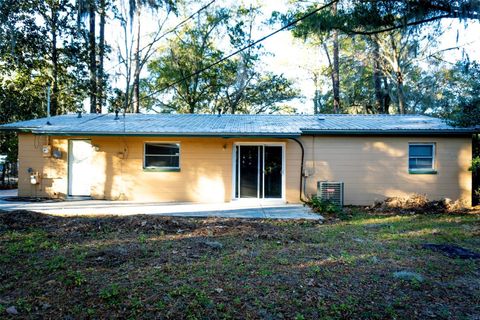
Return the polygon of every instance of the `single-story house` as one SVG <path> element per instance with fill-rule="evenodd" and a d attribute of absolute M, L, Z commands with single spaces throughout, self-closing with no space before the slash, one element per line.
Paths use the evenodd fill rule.
<path fill-rule="evenodd" d="M 118 116 L 114 114 L 70 114 L 1 125 L 0 130 L 14 130 L 18 132 L 19 144 L 19 196 L 64 197 L 90 197 L 94 199 L 110 199 L 167 202 L 228 202 L 249 198 L 297 203 L 306 197 L 316 194 L 318 181 L 343 181 L 344 204 L 367 205 L 390 196 L 404 196 L 414 193 L 426 194 L 431 199 L 445 198 L 460 199 L 471 204 L 472 178 L 469 168 L 472 157 L 472 130 L 453 127 L 439 119 L 420 115 L 278 115 L 130 114 Z"/>

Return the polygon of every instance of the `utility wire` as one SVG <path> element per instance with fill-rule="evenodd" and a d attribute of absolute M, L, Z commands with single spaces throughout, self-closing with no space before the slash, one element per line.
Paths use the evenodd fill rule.
<path fill-rule="evenodd" d="M 172 28 L 164 33 L 160 36 L 159 35 L 158 39 L 161 39 L 167 35 L 174 32 L 181 26 L 190 20 L 213 4 L 216 0 L 211 0 L 211 1 L 187 17 Z M 146 48 L 145 47 L 140 50 L 141 51 L 142 51 Z"/>
<path fill-rule="evenodd" d="M 199 14 L 213 4 L 217 0 L 211 0 L 210 2 L 203 6 L 193 13 L 181 21 L 176 25 L 175 26 L 158 37 L 158 40 L 161 39 L 167 35 L 174 32 L 181 26 Z M 107 70 L 107 72 L 117 68 L 120 65 L 124 62 L 120 62 L 115 65 Z M 146 47 L 142 47 L 139 51 L 143 51 Z"/>
<path fill-rule="evenodd" d="M 172 28 L 161 35 L 157 38 L 155 37 L 156 39 L 152 44 L 163 38 L 169 34 L 174 32 L 181 26 L 193 18 L 197 15 L 198 15 L 212 5 L 217 0 L 212 0 L 206 4 L 190 15 L 181 21 L 176 25 Z M 111 67 L 106 71 L 109 71 L 115 69 L 119 66 L 125 62 L 120 62 L 115 65 L 115 66 Z M 146 49 L 148 45 L 139 50 L 139 52 L 141 52 Z M 126 109 L 125 107 L 123 112 L 125 116 Z M 143 100 L 140 96 L 139 101 Z M 130 60 L 130 58 L 127 59 Z"/>
<path fill-rule="evenodd" d="M 198 75 L 211 68 L 227 60 L 241 52 L 256 45 L 261 42 L 262 42 L 276 34 L 296 25 L 299 22 L 306 19 L 320 11 L 321 11 L 331 6 L 340 0 L 334 0 L 300 17 L 294 20 L 282 27 L 269 34 L 268 34 L 233 52 L 212 63 L 207 66 L 196 71 L 184 77 L 146 95 L 140 98 L 139 100 L 149 98 L 158 93 L 166 90 L 173 87 L 178 84 L 194 76 Z"/>

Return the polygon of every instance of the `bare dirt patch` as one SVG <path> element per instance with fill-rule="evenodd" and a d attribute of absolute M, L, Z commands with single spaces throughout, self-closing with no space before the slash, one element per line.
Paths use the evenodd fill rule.
<path fill-rule="evenodd" d="M 480 314 L 480 288 L 476 285 L 464 286 L 466 280 L 479 278 L 480 261 L 453 259 L 438 252 L 422 249 L 421 243 L 448 243 L 472 250 L 479 247 L 480 216 L 420 215 L 382 215 L 368 214 L 357 210 L 345 221 L 331 219 L 324 225 L 309 221 L 292 221 L 140 216 L 118 217 L 57 217 L 26 211 L 0 213 L 0 317 L 39 319 L 77 318 L 212 319 L 346 319 L 373 319 L 478 318 Z M 7 313 L 15 309 L 19 315 Z"/>

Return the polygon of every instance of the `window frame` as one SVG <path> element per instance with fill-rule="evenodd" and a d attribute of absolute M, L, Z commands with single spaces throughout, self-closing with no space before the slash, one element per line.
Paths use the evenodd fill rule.
<path fill-rule="evenodd" d="M 145 141 L 143 145 L 143 170 L 149 172 L 179 172 L 181 168 L 181 143 L 177 141 Z M 177 145 L 178 147 L 178 167 L 155 166 L 146 166 L 146 156 L 147 158 L 146 149 L 147 145 Z M 155 155 L 151 154 L 148 156 L 157 156 L 159 155 Z"/>
<path fill-rule="evenodd" d="M 436 143 L 434 142 L 409 142 L 408 145 L 408 157 L 407 162 L 408 172 L 411 174 L 435 174 L 437 173 L 436 166 Z M 431 146 L 432 148 L 432 153 L 431 160 L 432 158 L 432 164 L 431 168 L 411 168 L 410 165 L 410 160 L 412 157 L 415 158 L 429 158 L 431 157 L 415 157 L 410 154 L 411 150 L 410 147 L 413 146 Z"/>

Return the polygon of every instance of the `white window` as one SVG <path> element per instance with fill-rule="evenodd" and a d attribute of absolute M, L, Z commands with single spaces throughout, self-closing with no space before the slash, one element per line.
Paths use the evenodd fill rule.
<path fill-rule="evenodd" d="M 414 172 L 433 172 L 435 169 L 435 143 L 409 143 L 409 171 Z"/>
<path fill-rule="evenodd" d="M 176 170 L 180 169 L 180 144 L 176 143 L 145 143 L 144 154 L 144 169 L 157 169 Z"/>

